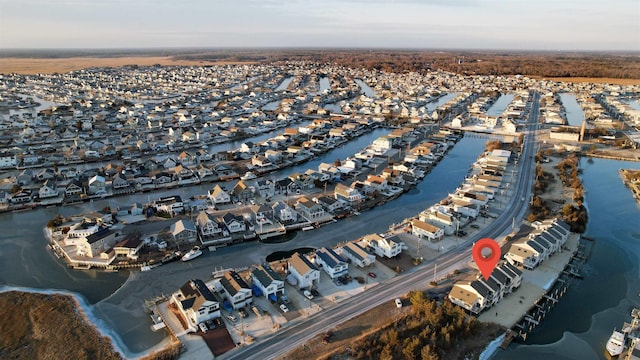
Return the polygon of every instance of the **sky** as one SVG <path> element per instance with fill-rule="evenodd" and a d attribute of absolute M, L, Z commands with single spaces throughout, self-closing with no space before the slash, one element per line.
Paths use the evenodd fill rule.
<path fill-rule="evenodd" d="M 137 48 L 194 47 L 322 47 L 461 49 L 640 51 L 640 0 L 226 0 L 0 0 L 0 49 L 25 48 Z"/>

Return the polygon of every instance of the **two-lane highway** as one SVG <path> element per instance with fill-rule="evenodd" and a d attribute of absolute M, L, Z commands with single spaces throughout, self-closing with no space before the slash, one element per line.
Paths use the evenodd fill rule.
<path fill-rule="evenodd" d="M 533 185 L 535 134 L 538 125 L 539 94 L 534 91 L 524 143 L 518 166 L 518 177 L 514 184 L 513 196 L 499 217 L 484 228 L 474 237 L 461 244 L 455 249 L 409 272 L 384 281 L 368 290 L 357 295 L 344 302 L 289 325 L 283 329 L 253 345 L 235 350 L 222 357 L 232 359 L 271 359 L 276 358 L 303 344 L 317 334 L 328 330 L 343 322 L 411 290 L 426 288 L 431 277 L 433 264 L 437 264 L 440 273 L 445 274 L 465 266 L 471 259 L 471 247 L 474 242 L 483 237 L 497 238 L 510 232 L 512 221 L 520 221 L 528 206 L 528 202 L 521 199 L 529 199 Z"/>

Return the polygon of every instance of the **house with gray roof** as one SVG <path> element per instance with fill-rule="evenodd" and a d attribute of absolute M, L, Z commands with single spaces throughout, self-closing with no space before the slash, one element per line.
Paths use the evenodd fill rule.
<path fill-rule="evenodd" d="M 175 293 L 171 297 L 170 302 L 176 306 L 189 328 L 191 332 L 197 331 L 199 324 L 208 320 L 220 317 L 220 301 L 201 279 L 191 279 L 186 283 Z"/>
<path fill-rule="evenodd" d="M 284 282 L 280 276 L 268 265 L 260 265 L 251 271 L 252 278 L 252 282 L 253 286 L 257 287 L 263 293 L 265 297 L 269 297 L 271 295 L 284 294 Z"/>
<path fill-rule="evenodd" d="M 334 279 L 343 275 L 348 275 L 348 264 L 346 260 L 340 255 L 336 253 L 333 249 L 324 247 L 316 251 L 315 256 L 315 262 L 324 272 L 328 274 L 330 278 Z"/>

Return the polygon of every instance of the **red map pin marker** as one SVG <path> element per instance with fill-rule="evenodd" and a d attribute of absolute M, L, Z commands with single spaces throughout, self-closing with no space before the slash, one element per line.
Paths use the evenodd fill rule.
<path fill-rule="evenodd" d="M 501 256 L 501 250 L 499 244 L 491 238 L 482 238 L 473 245 L 472 254 L 474 260 L 478 266 L 485 280 L 488 280 L 491 275 Z M 483 255 L 483 249 L 489 249 L 491 253 L 487 256 Z"/>

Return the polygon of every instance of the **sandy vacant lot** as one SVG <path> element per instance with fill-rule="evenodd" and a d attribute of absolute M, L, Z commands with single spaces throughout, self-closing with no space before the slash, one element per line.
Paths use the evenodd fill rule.
<path fill-rule="evenodd" d="M 0 58 L 0 74 L 18 73 L 19 74 L 33 74 L 42 73 L 47 74 L 56 73 L 63 73 L 75 70 L 97 67 L 118 67 L 128 65 L 136 65 L 145 66 L 157 64 L 164 65 L 177 65 L 182 66 L 199 65 L 248 64 L 252 62 L 196 61 L 175 60 L 171 57 L 155 57 L 135 56 L 133 57 L 81 57 L 59 58 Z"/>

